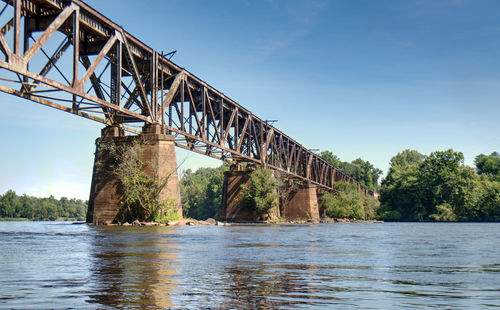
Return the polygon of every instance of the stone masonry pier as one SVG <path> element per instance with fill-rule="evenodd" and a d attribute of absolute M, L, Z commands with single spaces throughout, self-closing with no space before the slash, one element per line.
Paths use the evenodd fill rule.
<path fill-rule="evenodd" d="M 107 127 L 102 130 L 102 136 L 96 140 L 96 149 L 92 179 L 87 216 L 87 222 L 92 223 L 110 223 L 115 221 L 120 205 L 122 196 L 121 185 L 117 177 L 109 168 L 102 164 L 106 160 L 107 152 L 103 152 L 100 146 L 104 143 L 113 143 L 118 146 L 123 145 L 130 145 L 137 142 L 140 147 L 142 160 L 146 165 L 145 170 L 149 175 L 160 178 L 164 178 L 168 176 L 168 183 L 160 194 L 160 199 L 164 200 L 171 199 L 175 199 L 175 207 L 181 215 L 182 211 L 176 160 L 174 137 L 161 133 L 161 127 L 157 125 L 150 125 L 143 128 L 143 132 L 139 135 L 135 136 L 125 136 L 123 130 L 117 127 Z"/>
<path fill-rule="evenodd" d="M 241 198 L 241 186 L 249 183 L 251 171 L 238 169 L 235 165 L 224 174 L 223 194 L 220 213 L 221 220 L 230 221 L 251 221 L 255 220 L 251 211 L 243 208 L 238 205 Z M 288 198 L 284 201 L 284 199 L 278 199 L 284 204 L 274 209 L 269 216 L 270 218 L 283 217 L 291 220 L 300 219 L 310 219 L 315 221 L 319 220 L 319 210 L 318 205 L 317 190 L 316 186 L 302 186 L 288 194 Z"/>

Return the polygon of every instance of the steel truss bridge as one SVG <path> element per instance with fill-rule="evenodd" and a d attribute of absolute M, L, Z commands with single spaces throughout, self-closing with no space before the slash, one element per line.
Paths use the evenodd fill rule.
<path fill-rule="evenodd" d="M 0 91 L 14 95 L 111 126 L 118 125 L 133 133 L 140 133 L 140 128 L 148 124 L 160 124 L 164 132 L 175 135 L 176 146 L 216 158 L 236 162 L 248 162 L 269 167 L 295 179 L 314 184 L 324 190 L 333 190 L 335 182 L 343 181 L 356 183 L 365 193 L 373 195 L 373 191 L 359 183 L 306 148 L 185 69 L 177 65 L 127 32 L 121 27 L 83 2 L 76 0 L 3 0 L 0 11 L 0 75 Z"/>

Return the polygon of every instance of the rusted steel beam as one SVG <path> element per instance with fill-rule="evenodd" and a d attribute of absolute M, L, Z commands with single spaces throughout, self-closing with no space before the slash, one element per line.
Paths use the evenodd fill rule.
<path fill-rule="evenodd" d="M 0 47 L 2 51 L 6 56 L 6 57 L 8 61 L 11 54 L 10 48 L 3 35 L 0 32 Z"/>
<path fill-rule="evenodd" d="M 132 69 L 132 77 L 135 83 L 138 88 L 144 110 L 147 110 L 148 115 L 152 116 L 154 120 L 156 120 L 149 102 L 146 91 L 135 60 L 130 46 L 127 40 L 123 30 L 119 32 L 116 32 L 120 34 L 120 40 L 124 47 L 124 52 L 125 58 L 128 64 Z"/>
<path fill-rule="evenodd" d="M 77 5 L 72 4 L 63 10 L 50 25 L 44 32 L 40 37 L 29 49 L 22 57 L 24 62 L 28 63 L 31 59 L 42 47 L 49 39 L 62 25 L 71 15 L 74 11 L 78 9 Z"/>
<path fill-rule="evenodd" d="M 13 17 L 14 25 L 14 46 L 13 50 L 14 54 L 15 54 L 19 56 L 21 52 L 20 43 L 21 45 L 21 38 L 20 34 L 21 30 L 21 16 L 22 12 L 21 7 L 21 0 L 13 0 L 14 14 L 14 19 Z"/>
<path fill-rule="evenodd" d="M 86 71 L 82 77 L 82 78 L 77 81 L 77 88 L 81 88 L 83 91 L 83 87 L 88 79 L 94 74 L 94 72 L 99 64 L 102 60 L 108 53 L 116 42 L 117 41 L 117 37 L 118 36 L 114 35 L 108 41 L 90 66 Z"/>
<path fill-rule="evenodd" d="M 73 12 L 73 19 L 72 23 L 73 27 L 73 34 L 72 38 L 73 50 L 73 68 L 72 87 L 79 88 L 80 83 L 79 80 L 79 61 L 80 57 L 79 52 L 80 52 L 79 48 L 80 44 L 80 32 L 79 13 L 79 9 L 75 9 Z M 81 90 L 83 91 L 83 86 L 81 86 Z"/>
<path fill-rule="evenodd" d="M 179 86 L 181 82 L 184 78 L 184 72 L 179 72 L 181 73 L 177 74 L 173 82 L 162 103 L 161 108 L 161 114 L 162 116 L 166 113 L 166 108 L 172 104 L 174 98 L 177 93 Z"/>

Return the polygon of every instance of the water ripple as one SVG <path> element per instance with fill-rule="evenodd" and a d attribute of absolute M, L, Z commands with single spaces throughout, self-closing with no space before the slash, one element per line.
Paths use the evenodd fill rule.
<path fill-rule="evenodd" d="M 341 225 L 299 225 L 176 227 L 92 227 L 62 223 L 0 223 L 0 308 L 26 309 L 31 308 L 149 308 L 153 309 L 216 308 L 226 309 L 285 308 L 358 308 L 365 309 L 398 308 L 416 309 L 425 308 L 451 309 L 500 307 L 500 248 L 491 246 L 500 238 L 500 224 L 468 224 L 452 225 L 404 223 Z"/>

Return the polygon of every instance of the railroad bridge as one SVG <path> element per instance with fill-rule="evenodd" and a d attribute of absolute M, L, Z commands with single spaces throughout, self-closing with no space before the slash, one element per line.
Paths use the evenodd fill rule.
<path fill-rule="evenodd" d="M 357 182 L 297 142 L 190 72 L 171 61 L 168 56 L 154 50 L 127 32 L 120 26 L 80 0 L 3 0 L 0 15 L 0 91 L 102 123 L 105 127 L 97 141 L 113 141 L 119 143 L 137 141 L 142 149 L 143 159 L 160 169 L 155 170 L 159 176 L 171 174 L 161 197 L 173 197 L 181 213 L 181 205 L 176 165 L 175 146 L 233 163 L 232 168 L 225 176 L 221 217 L 228 219 L 242 218 L 235 207 L 241 184 L 247 183 L 249 171 L 237 168 L 248 164 L 268 167 L 300 185 L 283 210 L 281 216 L 318 218 L 317 192 L 334 190 L 336 181 Z M 99 165 L 94 164 L 87 221 L 113 221 L 121 200 L 116 179 L 103 172 Z M 358 183 L 359 188 L 368 194 L 374 194 L 371 190 Z M 102 154 L 97 143 L 96 162 Z"/>

